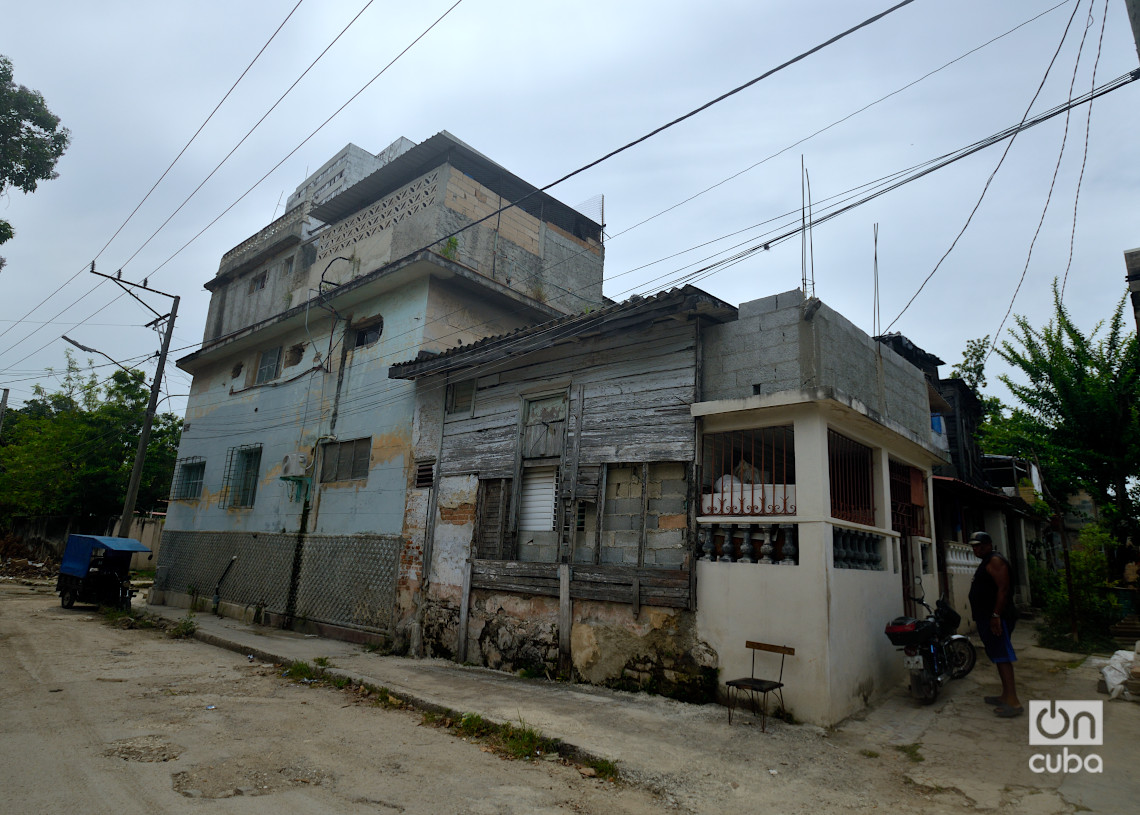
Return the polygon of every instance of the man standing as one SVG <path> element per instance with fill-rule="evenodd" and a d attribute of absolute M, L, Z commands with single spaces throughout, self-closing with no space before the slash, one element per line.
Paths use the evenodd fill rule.
<path fill-rule="evenodd" d="M 1010 637 L 1016 621 L 1016 612 L 1013 606 L 1011 592 L 1011 574 L 1008 561 L 994 550 L 990 535 L 983 531 L 972 533 L 969 541 L 975 556 L 982 558 L 972 581 L 969 597 L 974 621 L 988 657 L 996 665 L 1002 685 L 1001 696 L 986 696 L 984 702 L 995 706 L 995 715 L 1005 718 L 1020 716 L 1023 711 L 1015 686 L 1013 664 L 1016 660 Z"/>

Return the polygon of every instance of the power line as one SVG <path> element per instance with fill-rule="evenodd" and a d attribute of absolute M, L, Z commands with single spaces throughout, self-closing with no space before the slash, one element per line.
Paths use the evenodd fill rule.
<path fill-rule="evenodd" d="M 1064 295 L 1068 274 L 1072 264 L 1075 242 L 1075 236 L 1077 224 L 1077 215 L 1080 193 L 1087 162 L 1089 141 L 1091 126 L 1092 105 L 1091 101 L 1087 112 L 1083 154 L 1080 172 L 1074 196 L 1074 202 L 1069 254 L 1060 292 L 1059 299 L 1063 302 Z M 1102 24 L 1098 43 L 1097 52 L 1092 71 L 1091 85 L 1095 87 L 1096 75 L 1102 48 L 1108 10 L 1108 0 L 1105 0 L 1105 7 L 1102 17 Z"/>
<path fill-rule="evenodd" d="M 463 1 L 457 1 L 450 7 L 423 32 L 417 37 L 347 101 L 322 123 L 299 144 L 275 165 L 252 186 L 155 269 L 148 276 L 154 275 L 223 217 L 271 175 L 277 169 L 311 139 L 345 108 L 446 17 Z M 83 320 L 72 325 L 72 329 L 86 322 L 121 298 L 123 294 L 118 294 L 110 301 Z M 91 294 L 102 282 L 102 281 L 56 315 L 57 317 Z M 50 342 L 17 361 L 14 366 L 45 349 Z M 1 353 L 7 353 L 37 332 L 33 332 Z M 68 282 L 75 279 L 74 275 Z"/>
<path fill-rule="evenodd" d="M 1006 312 L 1001 321 L 983 363 L 987 361 L 996 347 L 997 341 L 1011 313 L 1017 296 L 1028 272 L 1034 248 L 1049 207 L 1061 165 L 1066 145 L 1070 119 L 1070 112 L 1067 109 L 1061 143 L 1049 188 L 1039 221 L 1029 246 L 1026 261 Z M 1093 20 L 1094 3 L 1090 0 L 1089 11 L 1089 23 L 1084 28 L 1074 64 L 1069 91 L 1070 101 L 1075 86 L 1081 57 L 1089 28 Z"/>
<path fill-rule="evenodd" d="M 953 250 L 970 225 L 984 198 L 994 178 L 1001 167 L 1013 144 L 1017 130 L 1011 138 L 997 164 L 985 183 L 977 201 L 956 237 L 911 298 L 899 313 L 886 328 L 887 333 L 908 309 Z M 1062 37 L 1049 63 L 1038 87 L 1022 117 L 1022 124 L 1026 120 L 1033 105 L 1040 94 L 1063 45 L 1080 5 L 1078 0 L 1063 32 Z"/>
<path fill-rule="evenodd" d="M 180 151 L 139 203 L 97 253 L 91 262 L 97 260 L 131 220 L 201 132 L 263 53 L 303 1 L 299 0 L 285 18 L 258 52 L 253 59 Z M 29 316 L 66 286 L 72 282 L 88 267 L 85 263 L 83 267 L 30 310 L 25 316 Z M 1 338 L 14 325 L 0 333 Z"/>

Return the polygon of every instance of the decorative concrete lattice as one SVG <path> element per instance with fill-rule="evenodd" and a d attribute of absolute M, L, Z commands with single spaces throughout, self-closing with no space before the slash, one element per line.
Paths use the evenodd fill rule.
<path fill-rule="evenodd" d="M 370 630 L 390 631 L 392 627 L 399 557 L 402 546 L 401 537 L 361 536 L 308 536 L 305 542 L 297 591 L 296 618 Z"/>
<path fill-rule="evenodd" d="M 222 601 L 248 606 L 260 606 L 266 613 L 289 615 L 290 590 L 294 575 L 294 558 L 300 554 L 292 614 L 296 619 L 391 633 L 393 622 L 397 573 L 402 540 L 397 537 L 360 535 L 354 536 L 307 535 L 298 554 L 297 534 L 230 532 L 164 531 L 155 585 L 161 591 L 191 594 L 210 599 L 216 591 Z"/>
<path fill-rule="evenodd" d="M 431 207 L 436 199 L 438 171 L 433 171 L 389 196 L 375 203 L 332 228 L 321 242 L 321 248 L 317 257 L 318 262 L 333 256 L 349 254 L 352 246 L 380 231 L 390 228 L 407 216 Z"/>

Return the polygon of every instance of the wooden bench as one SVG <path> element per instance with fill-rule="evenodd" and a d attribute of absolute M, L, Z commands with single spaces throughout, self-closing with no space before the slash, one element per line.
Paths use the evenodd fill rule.
<path fill-rule="evenodd" d="M 726 682 L 730 726 L 738 695 L 745 693 L 749 695 L 755 716 L 758 693 L 762 699 L 762 732 L 766 732 L 767 697 L 769 693 L 775 692 L 779 699 L 781 711 L 785 705 L 782 695 L 783 682 L 782 677 L 786 656 L 795 656 L 795 649 L 791 647 L 751 641 L 746 641 L 746 647 L 752 650 L 752 667 L 750 676 L 732 680 Z M 756 651 L 776 653 L 781 655 L 779 675 L 777 680 L 757 678 L 755 670 Z"/>

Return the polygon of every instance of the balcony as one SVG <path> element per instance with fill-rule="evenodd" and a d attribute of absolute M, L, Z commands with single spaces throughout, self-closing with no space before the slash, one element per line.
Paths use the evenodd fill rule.
<path fill-rule="evenodd" d="M 255 234 L 230 250 L 223 255 L 219 266 L 218 277 L 228 276 L 244 269 L 252 267 L 279 251 L 285 245 L 301 243 L 310 204 L 306 201 L 293 208 Z"/>

